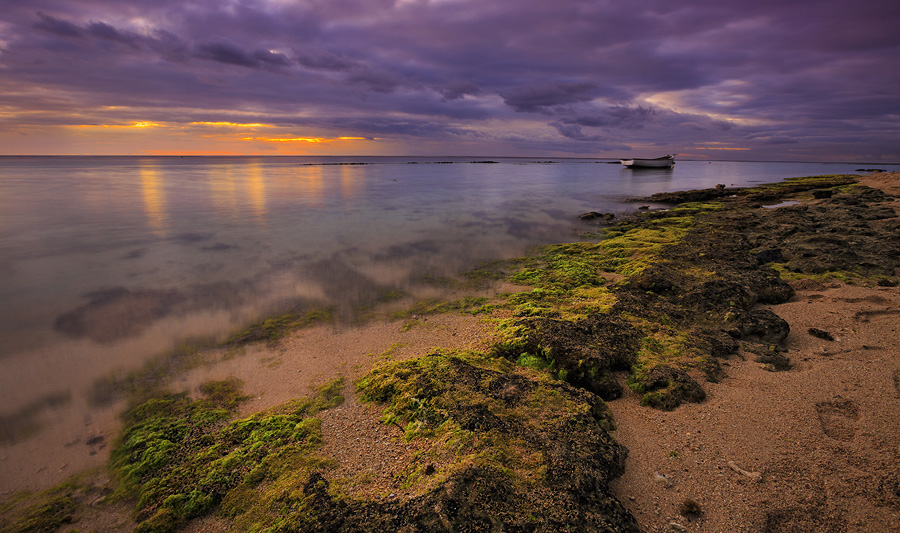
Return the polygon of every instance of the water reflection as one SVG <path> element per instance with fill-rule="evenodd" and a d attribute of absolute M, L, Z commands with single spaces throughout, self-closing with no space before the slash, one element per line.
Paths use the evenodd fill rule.
<path fill-rule="evenodd" d="M 158 170 L 153 162 L 144 160 L 140 162 L 140 167 L 139 171 L 140 175 L 141 189 L 144 207 L 147 217 L 147 223 L 153 233 L 162 236 L 165 230 L 166 220 L 164 192 Z"/>
<path fill-rule="evenodd" d="M 340 177 L 341 195 L 344 200 L 350 200 L 356 198 L 362 190 L 365 182 L 364 178 L 364 174 L 357 169 L 349 166 L 340 166 Z"/>
<path fill-rule="evenodd" d="M 260 226 L 266 224 L 266 193 L 265 182 L 262 167 L 258 161 L 249 165 L 247 169 L 246 186 L 249 200 L 257 221 Z"/>
<path fill-rule="evenodd" d="M 313 165 L 299 167 L 293 184 L 298 194 L 293 198 L 309 207 L 318 207 L 322 206 L 324 194 L 324 170 L 323 166 Z"/>
<path fill-rule="evenodd" d="M 207 179 L 214 210 L 225 219 L 234 218 L 237 213 L 237 196 L 236 185 L 234 175 L 234 170 L 231 165 L 217 165 L 209 167 Z"/>

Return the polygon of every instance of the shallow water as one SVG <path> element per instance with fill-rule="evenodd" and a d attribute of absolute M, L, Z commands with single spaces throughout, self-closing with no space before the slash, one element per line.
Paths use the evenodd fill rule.
<path fill-rule="evenodd" d="M 13 434 L 2 427 L 12 419 L 36 418 L 63 431 L 89 420 L 93 409 L 84 398 L 94 382 L 110 373 L 128 371 L 190 339 L 220 339 L 259 316 L 295 305 L 330 305 L 343 317 L 392 293 L 425 294 L 434 288 L 423 279 L 454 275 L 487 260 L 523 255 L 534 245 L 577 239 L 579 232 L 593 229 L 576 218 L 585 211 L 625 213 L 637 206 L 622 200 L 661 191 L 778 181 L 786 177 L 853 172 L 859 164 L 698 162 L 680 161 L 672 170 L 631 170 L 596 160 L 495 159 L 493 165 L 466 158 L 290 158 L 0 157 L 0 438 L 0 449 L 28 445 L 21 440 L 39 439 L 43 429 Z"/>

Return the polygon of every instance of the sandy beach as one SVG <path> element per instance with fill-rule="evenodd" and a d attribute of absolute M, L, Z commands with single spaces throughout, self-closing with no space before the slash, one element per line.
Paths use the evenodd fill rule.
<path fill-rule="evenodd" d="M 618 429 L 612 434 L 628 451 L 624 474 L 610 483 L 612 491 L 645 531 L 725 532 L 730 531 L 896 531 L 900 520 L 900 371 L 900 352 L 896 347 L 900 325 L 900 288 L 802 280 L 790 282 L 796 294 L 787 303 L 760 306 L 776 313 L 791 326 L 785 344 L 792 369 L 775 373 L 743 350 L 721 362 L 725 377 L 709 383 L 696 371 L 691 376 L 703 384 L 707 398 L 702 403 L 686 403 L 669 412 L 640 406 L 640 396 L 625 385 L 623 397 L 608 402 Z M 380 408 L 359 402 L 352 384 L 380 361 L 414 358 L 437 348 L 482 350 L 489 347 L 496 332 L 491 322 L 482 317 L 452 313 L 419 317 L 411 328 L 409 321 L 393 321 L 343 329 L 327 325 L 301 330 L 276 346 L 251 345 L 241 355 L 189 371 L 175 381 L 174 388 L 194 392 L 203 381 L 239 377 L 251 399 L 241 407 L 240 416 L 261 411 L 308 392 L 312 387 L 339 376 L 345 379 L 345 403 L 321 413 L 324 442 L 320 454 L 337 460 L 336 478 L 356 476 L 363 479 L 350 495 L 404 499 L 413 495 L 398 474 L 415 457 L 416 444 L 402 441 L 400 428 L 380 423 Z M 76 526 L 81 530 L 130 531 L 133 525 L 117 508 L 89 507 Z M 859 183 L 900 196 L 900 173 L 863 176 Z M 192 522 L 187 531 L 224 531 L 229 524 L 215 517 Z M 625 373 L 615 376 L 624 385 Z M 896 198 L 891 207 L 900 212 Z M 97 462 L 91 455 L 84 464 Z"/>

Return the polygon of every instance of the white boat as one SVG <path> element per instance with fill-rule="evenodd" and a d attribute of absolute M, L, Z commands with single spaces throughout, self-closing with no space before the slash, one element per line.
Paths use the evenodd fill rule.
<path fill-rule="evenodd" d="M 621 159 L 620 161 L 623 166 L 630 168 L 671 168 L 675 163 L 675 155 L 671 154 L 666 156 L 658 158 L 650 159 L 632 158 L 634 159 Z"/>

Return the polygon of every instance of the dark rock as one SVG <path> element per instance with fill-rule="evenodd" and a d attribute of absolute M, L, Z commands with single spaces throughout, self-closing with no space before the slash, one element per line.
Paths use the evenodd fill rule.
<path fill-rule="evenodd" d="M 517 358 L 522 351 L 534 354 L 545 354 L 555 365 L 567 382 L 596 394 L 607 401 L 621 396 L 622 389 L 610 373 L 615 370 L 629 370 L 633 364 L 639 347 L 639 333 L 626 321 L 601 315 L 577 321 L 571 321 L 543 318 L 530 319 L 521 323 L 528 329 L 526 343 L 521 351 L 505 355 L 510 358 Z"/>
<path fill-rule="evenodd" d="M 822 199 L 831 198 L 833 195 L 833 190 L 829 189 L 824 189 L 820 190 L 816 190 L 812 191 L 812 194 L 815 199 Z"/>
<path fill-rule="evenodd" d="M 767 249 L 754 254 L 759 264 L 774 263 L 781 263 L 786 262 L 780 249 Z"/>
<path fill-rule="evenodd" d="M 708 344 L 708 353 L 715 358 L 725 358 L 738 352 L 739 348 L 739 343 L 724 331 L 719 331 L 715 332 L 709 331 L 697 333 L 697 337 Z"/>
<path fill-rule="evenodd" d="M 757 309 L 752 311 L 738 314 L 737 325 L 727 332 L 734 337 L 743 339 L 748 338 L 755 339 L 762 343 L 772 345 L 781 344 L 787 336 L 790 330 L 788 323 L 769 309 Z"/>
<path fill-rule="evenodd" d="M 714 188 L 672 192 L 657 193 L 646 198 L 647 201 L 671 204 L 678 204 L 690 202 L 703 202 L 729 196 L 736 193 L 739 189 L 733 188 L 718 187 Z"/>
<path fill-rule="evenodd" d="M 699 384 L 684 371 L 667 365 L 658 365 L 650 370 L 641 382 L 646 392 L 641 403 L 663 410 L 671 410 L 684 402 L 701 403 L 706 397 L 705 391 Z"/>
<path fill-rule="evenodd" d="M 816 328 L 812 327 L 808 329 L 808 333 L 813 336 L 824 340 L 831 341 L 835 340 L 833 336 L 829 332 Z"/>
<path fill-rule="evenodd" d="M 593 220 L 600 219 L 609 222 L 615 220 L 615 213 L 601 213 L 592 211 L 579 215 L 579 219 L 584 220 Z"/>
<path fill-rule="evenodd" d="M 768 352 L 759 354 L 755 361 L 770 366 L 771 370 L 776 371 L 786 371 L 791 369 L 791 363 L 787 356 L 779 352 L 772 350 Z"/>
<path fill-rule="evenodd" d="M 646 269 L 642 272 L 630 278 L 631 286 L 636 289 L 664 295 L 671 293 L 682 287 L 685 283 L 684 275 L 675 269 L 663 264 L 658 264 Z"/>

